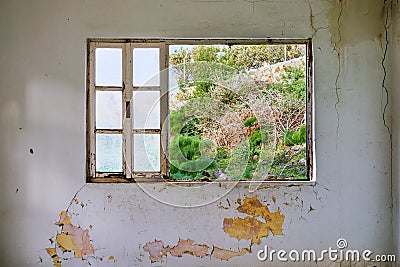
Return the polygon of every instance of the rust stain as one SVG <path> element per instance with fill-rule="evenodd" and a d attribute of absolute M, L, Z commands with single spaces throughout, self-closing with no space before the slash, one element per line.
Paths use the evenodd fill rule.
<path fill-rule="evenodd" d="M 164 248 L 163 243 L 162 241 L 154 240 L 154 242 L 150 242 L 146 244 L 143 248 L 144 251 L 149 253 L 149 258 L 152 263 L 157 262 L 162 262 L 163 256 L 166 256 L 167 252 L 166 248 Z"/>
<path fill-rule="evenodd" d="M 74 257 L 79 258 L 83 258 L 86 256 L 94 254 L 94 247 L 90 242 L 90 238 L 87 230 L 83 230 L 82 228 L 72 225 L 70 218 L 66 212 L 62 211 L 60 215 L 60 220 L 55 224 L 62 228 L 61 233 L 56 235 L 56 240 L 57 244 L 63 252 L 70 251 L 74 251 Z"/>
<path fill-rule="evenodd" d="M 56 248 L 46 248 L 46 251 L 50 256 L 53 260 L 53 265 L 56 267 L 61 267 L 61 262 L 59 260 L 59 256 L 57 255 Z"/>
<path fill-rule="evenodd" d="M 263 205 L 258 199 L 257 196 L 250 198 L 245 197 L 244 203 L 237 208 L 239 212 L 250 215 L 244 218 L 225 218 L 223 224 L 223 230 L 230 236 L 239 240 L 244 239 L 250 239 L 252 245 L 253 243 L 260 244 L 261 237 L 267 237 L 270 230 L 275 235 L 283 235 L 282 228 L 285 216 L 280 213 L 280 208 L 275 212 L 271 213 L 267 206 Z M 263 218 L 266 221 L 264 222 L 256 218 L 259 217 Z"/>
<path fill-rule="evenodd" d="M 194 241 L 190 239 L 185 240 L 183 239 L 179 239 L 178 244 L 170 249 L 168 246 L 167 250 L 171 255 L 177 257 L 182 257 L 184 253 L 185 254 L 189 254 L 198 257 L 204 257 L 208 255 L 207 251 L 208 251 L 209 247 L 207 245 L 201 244 L 194 244 L 193 245 Z"/>
<path fill-rule="evenodd" d="M 243 248 L 239 251 L 238 252 L 236 251 L 227 250 L 222 248 L 216 247 L 214 247 L 212 253 L 213 257 L 221 260 L 225 260 L 227 261 L 232 258 L 234 257 L 241 256 L 245 255 L 248 251 L 248 249 L 244 248 Z"/>

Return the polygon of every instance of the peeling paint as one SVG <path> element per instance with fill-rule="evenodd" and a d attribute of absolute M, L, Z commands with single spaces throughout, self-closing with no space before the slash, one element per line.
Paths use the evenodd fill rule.
<path fill-rule="evenodd" d="M 244 239 L 244 240 L 251 239 L 251 243 L 260 244 L 260 239 L 263 237 L 267 237 L 269 233 L 268 232 L 269 229 L 267 225 L 253 217 L 248 216 L 244 219 L 240 218 L 231 219 L 233 218 L 225 218 L 223 224 L 223 228 L 224 232 L 230 236 L 239 240 Z"/>
<path fill-rule="evenodd" d="M 208 255 L 209 246 L 202 244 L 195 244 L 193 240 L 189 239 L 186 240 L 179 238 L 178 244 L 172 247 L 168 246 L 164 246 L 162 241 L 156 240 L 152 242 L 147 243 L 143 248 L 144 251 L 149 253 L 149 258 L 151 262 L 162 262 L 164 256 L 167 256 L 167 253 L 170 253 L 171 256 L 177 257 L 181 257 L 185 254 L 187 254 L 202 258 Z"/>
<path fill-rule="evenodd" d="M 207 245 L 201 244 L 194 244 L 193 245 L 194 241 L 190 239 L 185 240 L 181 239 L 179 239 L 178 244 L 175 246 L 171 248 L 167 248 L 167 251 L 173 256 L 178 257 L 182 257 L 184 253 L 185 254 L 188 254 L 193 255 L 197 257 L 204 257 L 208 255 L 207 251 L 208 251 L 209 247 Z"/>
<path fill-rule="evenodd" d="M 218 247 L 214 247 L 212 253 L 213 257 L 221 260 L 225 260 L 227 261 L 232 258 L 234 257 L 241 256 L 245 255 L 248 251 L 248 249 L 244 248 L 243 248 L 239 251 L 234 251 L 223 249 Z"/>
<path fill-rule="evenodd" d="M 268 207 L 264 205 L 258 200 L 257 196 L 250 198 L 245 198 L 244 203 L 237 208 L 239 212 L 250 215 L 244 218 L 225 218 L 223 224 L 223 230 L 230 236 L 239 240 L 244 239 L 251 239 L 251 243 L 260 244 L 260 239 L 263 237 L 267 237 L 270 230 L 275 235 L 283 235 L 282 228 L 285 216 L 280 213 L 280 209 L 273 213 L 269 211 Z M 257 217 L 264 218 L 265 222 L 260 221 Z"/>
<path fill-rule="evenodd" d="M 263 205 L 256 196 L 251 198 L 245 197 L 243 204 L 240 198 L 235 202 L 240 205 L 236 210 L 241 213 L 250 215 L 244 218 L 224 218 L 223 225 L 223 231 L 230 236 L 239 240 L 251 240 L 251 244 L 261 244 L 261 237 L 268 237 L 270 230 L 273 235 L 283 235 L 282 228 L 285 216 L 280 213 L 280 208 L 275 212 L 270 212 L 267 206 Z M 197 244 L 191 239 L 183 239 L 179 238 L 177 245 L 173 246 L 164 246 L 163 241 L 155 239 L 153 242 L 148 242 L 143 248 L 144 251 L 149 253 L 149 258 L 152 263 L 157 262 L 162 262 L 164 256 L 166 257 L 168 253 L 174 257 L 181 257 L 185 254 L 189 254 L 201 258 L 210 255 L 218 259 L 227 261 L 233 257 L 242 256 L 251 250 L 245 247 L 238 251 L 234 251 L 214 246 L 209 246 L 205 244 Z M 210 247 L 214 248 L 208 253 Z M 228 198 L 226 202 L 230 205 Z M 276 197 L 272 197 L 274 198 L 276 202 Z"/>
<path fill-rule="evenodd" d="M 50 256 L 53 260 L 53 265 L 56 267 L 61 267 L 61 262 L 59 260 L 59 256 L 57 255 L 56 248 L 46 248 L 46 251 Z"/>
<path fill-rule="evenodd" d="M 87 230 L 83 230 L 82 228 L 75 226 L 71 224 L 70 218 L 66 212 L 67 211 L 62 211 L 60 215 L 60 221 L 55 224 L 62 227 L 62 232 L 56 235 L 56 240 L 57 244 L 63 252 L 70 251 L 74 251 L 74 257 L 78 258 L 82 258 L 86 256 L 94 254 L 94 247 L 90 242 L 90 238 Z"/>
<path fill-rule="evenodd" d="M 156 240 L 154 242 L 150 242 L 146 244 L 143 248 L 144 251 L 149 253 L 149 258 L 152 263 L 157 262 L 162 262 L 163 256 L 166 256 L 167 252 L 166 248 L 164 248 L 163 243 L 162 241 Z"/>

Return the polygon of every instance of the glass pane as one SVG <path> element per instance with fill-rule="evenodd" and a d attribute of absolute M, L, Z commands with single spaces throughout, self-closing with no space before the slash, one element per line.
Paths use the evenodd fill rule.
<path fill-rule="evenodd" d="M 134 172 L 160 172 L 160 134 L 135 134 L 133 139 L 134 145 L 133 153 L 134 161 Z"/>
<path fill-rule="evenodd" d="M 122 135 L 118 134 L 96 134 L 96 171 L 101 172 L 122 172 Z"/>
<path fill-rule="evenodd" d="M 118 48 L 96 48 L 95 71 L 95 84 L 98 86 L 122 86 L 122 49 Z"/>
<path fill-rule="evenodd" d="M 118 91 L 96 91 L 96 129 L 122 129 L 122 92 Z"/>
<path fill-rule="evenodd" d="M 160 78 L 159 71 L 160 73 L 159 60 L 159 48 L 134 48 L 133 51 L 133 86 L 160 86 Z"/>
<path fill-rule="evenodd" d="M 133 129 L 160 129 L 160 102 L 159 100 L 160 96 L 160 92 L 156 91 L 137 91 L 139 92 L 134 92 L 133 97 Z"/>

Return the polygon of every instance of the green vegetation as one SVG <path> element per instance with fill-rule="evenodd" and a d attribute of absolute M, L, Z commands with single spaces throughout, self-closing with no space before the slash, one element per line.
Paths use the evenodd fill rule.
<path fill-rule="evenodd" d="M 211 119 L 201 118 L 195 116 L 184 106 L 170 111 L 170 130 L 171 134 L 170 151 L 170 178 L 175 179 L 198 179 L 207 176 L 214 179 L 224 175 L 230 179 L 250 179 L 254 176 L 280 179 L 285 178 L 306 179 L 306 128 L 304 120 L 306 98 L 305 75 L 305 65 L 284 67 L 279 79 L 269 82 L 257 82 L 255 89 L 238 83 L 242 87 L 235 91 L 219 86 L 218 82 L 228 80 L 232 75 L 232 68 L 237 73 L 258 69 L 269 64 L 273 64 L 284 61 L 284 46 L 258 45 L 244 46 L 236 45 L 229 48 L 218 46 L 195 46 L 190 50 L 181 49 L 170 55 L 170 63 L 177 73 L 179 89 L 178 100 L 183 101 L 199 98 L 207 98 L 219 101 L 231 108 L 236 116 L 240 118 L 240 125 L 234 118 L 220 114 L 218 124 Z M 256 90 L 265 101 L 265 106 L 259 106 L 265 114 L 270 108 L 270 114 L 274 119 L 276 132 L 272 133 L 270 128 L 261 126 L 257 117 L 249 107 L 251 107 L 238 92 Z M 286 59 L 291 59 L 300 57 L 304 55 L 304 49 L 296 45 L 288 45 L 286 51 Z M 266 148 L 276 143 L 276 147 L 272 153 Z M 223 131 L 225 126 L 231 130 L 227 134 Z M 208 64 L 201 65 L 202 62 L 212 63 L 212 67 Z M 214 112 L 210 106 L 210 113 Z"/>
<path fill-rule="evenodd" d="M 288 130 L 285 131 L 283 138 L 283 143 L 287 146 L 300 145 L 306 143 L 306 125 L 302 125 L 298 131 Z"/>

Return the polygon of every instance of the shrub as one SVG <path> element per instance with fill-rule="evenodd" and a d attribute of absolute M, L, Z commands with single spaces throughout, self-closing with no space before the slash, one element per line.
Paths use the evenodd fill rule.
<path fill-rule="evenodd" d="M 288 130 L 284 133 L 284 136 L 283 141 L 285 145 L 290 146 L 304 144 L 306 141 L 306 126 L 304 125 L 302 125 L 298 131 Z"/>
<path fill-rule="evenodd" d="M 244 126 L 246 127 L 254 125 L 257 120 L 256 117 L 251 117 L 247 119 L 244 121 Z"/>
<path fill-rule="evenodd" d="M 182 135 L 176 135 L 172 140 L 170 146 L 170 157 L 171 161 L 170 168 L 171 178 L 180 179 L 183 177 L 197 178 L 202 176 L 201 174 L 203 170 L 207 169 L 214 168 L 216 165 L 213 159 L 211 159 L 211 153 L 212 141 L 202 140 L 201 136 L 197 135 L 192 136 Z"/>

